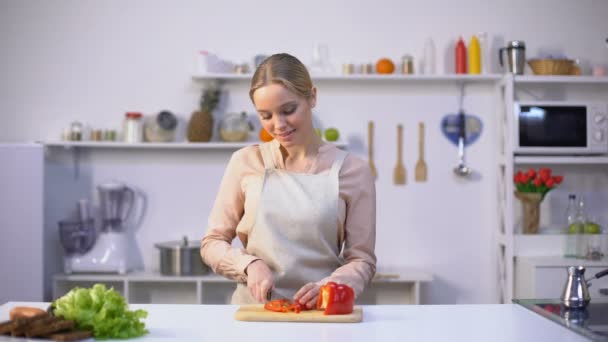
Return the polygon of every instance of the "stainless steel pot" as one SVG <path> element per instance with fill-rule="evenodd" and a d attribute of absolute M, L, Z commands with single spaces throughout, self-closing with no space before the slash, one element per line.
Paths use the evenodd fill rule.
<path fill-rule="evenodd" d="M 182 241 L 172 241 L 154 244 L 160 251 L 160 271 L 162 275 L 184 276 L 197 275 L 204 275 L 208 273 L 210 269 L 202 260 L 200 253 L 201 241 L 188 241 L 187 237 L 184 236 Z"/>

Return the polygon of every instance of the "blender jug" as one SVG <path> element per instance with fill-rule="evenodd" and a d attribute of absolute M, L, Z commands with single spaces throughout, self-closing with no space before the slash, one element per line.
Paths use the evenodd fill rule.
<path fill-rule="evenodd" d="M 120 232 L 124 230 L 123 226 L 129 217 L 135 200 L 135 193 L 133 189 L 121 183 L 115 182 L 111 182 L 102 184 L 97 187 L 99 194 L 101 217 L 101 232 L 114 231 Z"/>
<path fill-rule="evenodd" d="M 504 67 L 503 58 L 503 51 L 506 51 L 507 55 L 507 60 L 508 66 L 507 71 L 514 74 L 519 75 L 524 75 L 525 57 L 525 44 L 523 41 L 519 41 L 509 41 L 507 47 L 499 48 L 499 62 L 502 68 Z"/>

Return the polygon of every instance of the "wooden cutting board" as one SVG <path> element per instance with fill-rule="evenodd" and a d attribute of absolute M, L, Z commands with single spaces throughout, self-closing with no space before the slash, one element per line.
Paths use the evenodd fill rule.
<path fill-rule="evenodd" d="M 302 311 L 299 313 L 290 312 L 286 313 L 276 312 L 269 311 L 264 309 L 263 304 L 254 304 L 250 305 L 241 305 L 235 314 L 235 319 L 241 321 L 272 322 L 303 322 L 348 323 L 357 323 L 362 321 L 362 309 L 360 306 L 356 306 L 351 314 L 341 315 L 324 315 L 322 310 L 318 310 Z"/>

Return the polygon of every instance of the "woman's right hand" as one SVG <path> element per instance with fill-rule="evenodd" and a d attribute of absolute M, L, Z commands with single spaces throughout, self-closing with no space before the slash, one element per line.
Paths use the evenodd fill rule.
<path fill-rule="evenodd" d="M 258 259 L 249 264 L 246 269 L 247 276 L 247 286 L 251 294 L 258 302 L 262 303 L 266 302 L 268 292 L 273 288 L 273 281 L 272 272 L 265 262 L 260 259 Z"/>

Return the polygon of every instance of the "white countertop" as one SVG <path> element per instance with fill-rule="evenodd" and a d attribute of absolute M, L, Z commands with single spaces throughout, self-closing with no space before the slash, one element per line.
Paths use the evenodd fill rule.
<path fill-rule="evenodd" d="M 363 322 L 350 324 L 326 323 L 289 323 L 241 322 L 233 319 L 238 306 L 226 305 L 193 305 L 131 304 L 130 309 L 145 309 L 149 314 L 145 321 L 149 334 L 136 340 L 141 342 L 162 340 L 189 341 L 282 341 L 295 342 L 300 341 L 315 342 L 368 341 L 511 341 L 587 341 L 583 337 L 516 304 L 494 305 L 387 305 L 363 306 Z M 49 304 L 41 303 L 10 302 L 0 306 L 0 321 L 7 320 L 10 307 L 24 305 L 46 308 Z M 0 341 L 25 341 L 20 339 L 1 336 Z"/>

